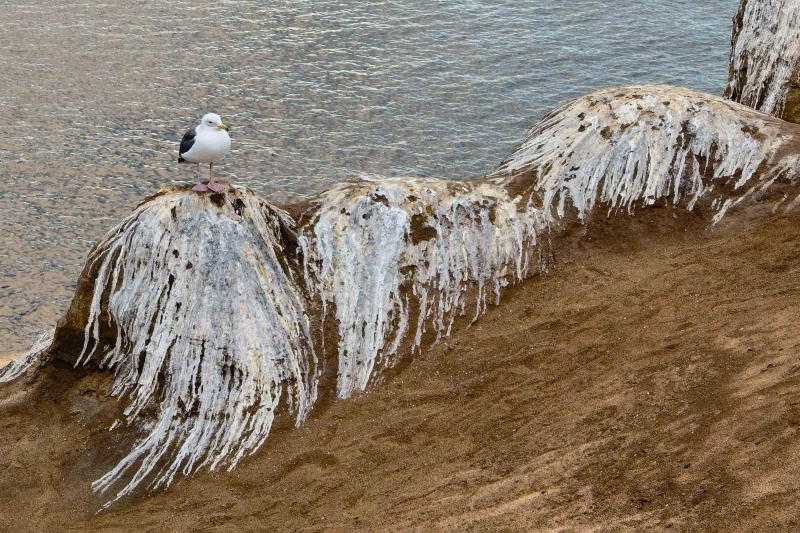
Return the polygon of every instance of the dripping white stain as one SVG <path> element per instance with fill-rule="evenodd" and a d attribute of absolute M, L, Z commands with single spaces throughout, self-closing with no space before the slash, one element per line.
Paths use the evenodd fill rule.
<path fill-rule="evenodd" d="M 725 210 L 742 195 L 741 188 L 753 178 L 762 163 L 772 162 L 785 141 L 773 119 L 745 106 L 714 96 L 669 86 L 632 86 L 602 90 L 577 99 L 554 111 L 528 132 L 524 141 L 493 175 L 501 184 L 526 171 L 536 175 L 536 188 L 542 195 L 541 207 L 546 217 L 551 220 L 563 217 L 568 203 L 576 208 L 581 219 L 598 203 L 604 204 L 609 211 L 619 208 L 631 210 L 637 202 L 647 205 L 663 198 L 677 204 L 687 198 L 690 211 L 703 196 L 718 197 L 722 202 L 720 209 Z M 732 186 L 734 193 L 714 192 L 718 185 Z M 794 172 L 794 165 L 784 162 L 782 176 Z"/>
<path fill-rule="evenodd" d="M 100 262 L 86 327 L 85 344 L 76 366 L 94 357 L 100 337 L 100 315 L 105 310 L 117 333 L 113 347 L 98 355 L 101 368 L 109 368 L 115 373 L 112 394 L 127 398 L 124 423 L 141 424 L 147 434 L 119 464 L 94 484 L 95 489 L 105 491 L 132 469 L 133 477 L 116 493 L 116 498 L 126 495 L 153 473 L 152 488 L 169 485 L 178 473 L 185 475 L 204 465 L 213 469 L 225 463 L 231 469 L 243 456 L 257 449 L 268 435 L 281 399 L 286 399 L 299 425 L 316 399 L 315 356 L 310 338 L 308 319 L 294 280 L 280 257 L 280 224 L 293 224 L 288 215 L 264 203 L 252 193 L 238 188 L 234 193 L 238 202 L 223 202 L 218 207 L 199 195 L 179 191 L 163 194 L 143 204 L 98 244 L 88 262 Z M 142 410 L 158 402 L 157 415 L 154 420 L 141 416 Z M 154 473 L 163 458 L 168 458 L 167 465 Z"/>
<path fill-rule="evenodd" d="M 726 93 L 735 100 L 765 113 L 779 116 L 783 113 L 790 80 L 800 60 L 800 0 L 743 0 L 740 5 L 739 12 L 734 20 L 742 26 L 734 29 L 730 62 L 731 74 Z"/>
<path fill-rule="evenodd" d="M 389 363 L 409 329 L 414 328 L 413 347 L 419 348 L 425 327 L 432 327 L 438 338 L 449 334 L 455 316 L 466 313 L 468 285 L 477 285 L 473 311 L 475 319 L 484 310 L 490 291 L 499 302 L 500 287 L 531 275 L 530 268 L 538 265 L 531 261 L 531 252 L 544 225 L 539 209 L 522 207 L 503 188 L 487 183 L 477 184 L 430 179 L 388 179 L 382 181 L 338 186 L 323 195 L 308 235 L 302 241 L 305 248 L 307 283 L 325 303 L 335 305 L 339 334 L 337 391 L 342 398 L 365 388 L 379 356 Z M 411 223 L 416 219 L 429 233 L 427 238 L 415 238 Z M 417 325 L 410 324 L 410 298 L 418 309 Z M 410 293 L 401 291 L 403 284 L 411 287 Z"/>

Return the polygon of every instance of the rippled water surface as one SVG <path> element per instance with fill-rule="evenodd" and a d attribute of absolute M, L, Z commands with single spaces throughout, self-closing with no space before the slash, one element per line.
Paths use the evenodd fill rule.
<path fill-rule="evenodd" d="M 206 111 L 216 110 L 232 128 L 233 150 L 220 167 L 218 175 L 235 179 L 283 203 L 312 195 L 337 181 L 361 174 L 468 177 L 490 172 L 543 113 L 567 100 L 603 86 L 631 83 L 672 83 L 719 94 L 726 81 L 731 18 L 736 9 L 736 0 L 582 0 L 316 1 L 147 0 L 111 3 L 3 0 L 0 4 L 0 207 L 0 355 L 21 350 L 65 311 L 88 248 L 145 196 L 163 185 L 193 181 L 193 168 L 175 163 L 181 133 Z"/>

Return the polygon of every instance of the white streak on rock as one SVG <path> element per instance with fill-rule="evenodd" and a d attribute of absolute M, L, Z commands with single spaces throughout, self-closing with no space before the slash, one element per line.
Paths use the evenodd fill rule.
<path fill-rule="evenodd" d="M 147 434 L 117 466 L 93 485 L 104 491 L 130 472 L 134 473 L 117 495 L 122 497 L 152 475 L 152 486 L 168 485 L 178 473 L 185 475 L 202 466 L 232 465 L 264 443 L 282 396 L 293 406 L 300 424 L 316 398 L 315 359 L 310 338 L 308 320 L 294 281 L 280 259 L 279 221 L 292 226 L 289 216 L 263 203 L 251 192 L 233 187 L 218 208 L 199 195 L 175 192 L 164 194 L 144 203 L 96 247 L 91 261 L 100 261 L 89 318 L 83 362 L 96 350 L 102 367 L 114 369 L 113 394 L 127 397 L 125 420 L 143 427 Z M 99 339 L 100 319 L 107 310 L 109 322 L 117 331 L 115 345 L 87 348 Z M 233 199 L 240 201 L 241 218 L 230 205 Z M 154 420 L 142 411 L 156 406 Z"/>
<path fill-rule="evenodd" d="M 419 348 L 426 326 L 432 327 L 438 337 L 449 334 L 454 317 L 463 313 L 468 288 L 476 285 L 478 293 L 472 302 L 476 316 L 485 309 L 488 285 L 499 295 L 500 280 L 509 277 L 519 281 L 527 274 L 522 267 L 526 251 L 536 244 L 537 231 L 542 229 L 540 211 L 531 207 L 522 208 L 501 188 L 485 183 L 475 185 L 436 179 L 387 179 L 382 181 L 340 185 L 321 196 L 319 208 L 312 223 L 313 234 L 306 235 L 305 246 L 307 281 L 324 302 L 335 305 L 339 336 L 338 396 L 344 398 L 366 387 L 376 364 L 390 365 L 410 322 L 411 305 L 401 289 L 409 288 L 418 314 L 413 346 Z"/>
<path fill-rule="evenodd" d="M 783 111 L 789 83 L 800 59 L 800 0 L 743 0 L 737 18 L 741 23 L 738 33 L 734 30 L 731 57 L 731 76 L 726 92 L 734 100 L 769 114 L 780 116 Z"/>
<path fill-rule="evenodd" d="M 54 331 L 43 333 L 28 351 L 11 361 L 0 369 L 0 383 L 10 382 L 25 373 L 28 369 L 41 362 L 45 352 L 50 346 L 52 342 Z"/>
<path fill-rule="evenodd" d="M 580 218 L 584 218 L 599 201 L 610 210 L 618 208 L 632 209 L 639 200 L 646 206 L 661 198 L 670 198 L 675 205 L 686 198 L 690 210 L 699 198 L 714 193 L 715 183 L 739 191 L 755 174 L 760 165 L 773 157 L 783 142 L 777 127 L 764 116 L 744 106 L 716 97 L 689 90 L 663 86 L 635 86 L 601 90 L 571 102 L 552 113 L 529 131 L 524 141 L 493 175 L 500 185 L 509 181 L 504 175 L 530 171 L 537 175 L 537 189 L 543 196 L 542 209 L 549 220 L 563 217 L 568 200 L 577 210 Z"/>
<path fill-rule="evenodd" d="M 729 209 L 738 205 L 749 198 L 760 196 L 768 191 L 768 190 L 777 180 L 782 179 L 796 180 L 800 169 L 800 156 L 791 154 L 784 157 L 768 171 L 762 174 L 756 182 L 743 194 L 737 197 L 724 199 L 720 198 L 721 206 L 717 212 L 713 216 L 712 223 L 717 224 L 727 213 Z M 772 209 L 773 213 L 777 211 L 779 206 L 785 199 L 785 197 L 775 204 Z M 787 211 L 792 207 L 790 206 Z"/>

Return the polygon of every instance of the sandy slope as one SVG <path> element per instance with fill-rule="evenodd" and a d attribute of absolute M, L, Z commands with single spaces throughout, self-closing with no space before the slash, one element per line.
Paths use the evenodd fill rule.
<path fill-rule="evenodd" d="M 98 433 L 97 411 L 104 384 L 89 375 L 62 396 L 55 392 L 68 370 L 53 373 L 48 386 L 35 393 L 5 391 L 0 397 L 0 530 L 147 531 L 544 531 L 562 530 L 785 531 L 800 528 L 800 331 L 795 322 L 800 313 L 800 213 L 782 217 L 765 215 L 763 206 L 753 206 L 707 231 L 707 218 L 667 208 L 640 211 L 635 217 L 620 215 L 575 230 L 556 246 L 553 272 L 512 289 L 480 321 L 398 369 L 384 383 L 356 399 L 321 407 L 303 429 L 276 431 L 263 449 L 232 473 L 199 474 L 163 493 L 94 516 L 90 512 L 98 502 L 86 495 L 89 481 L 111 463 L 115 441 Z"/>

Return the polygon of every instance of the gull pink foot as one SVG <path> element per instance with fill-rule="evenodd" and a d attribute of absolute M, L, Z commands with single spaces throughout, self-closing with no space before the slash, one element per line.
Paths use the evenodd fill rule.
<path fill-rule="evenodd" d="M 197 183 L 197 184 L 193 186 L 191 190 L 194 191 L 200 192 L 204 192 L 208 191 L 210 187 L 208 185 L 201 183 Z"/>
<path fill-rule="evenodd" d="M 212 180 L 208 182 L 207 187 L 209 189 L 215 192 L 220 192 L 224 190 L 225 186 Z"/>

